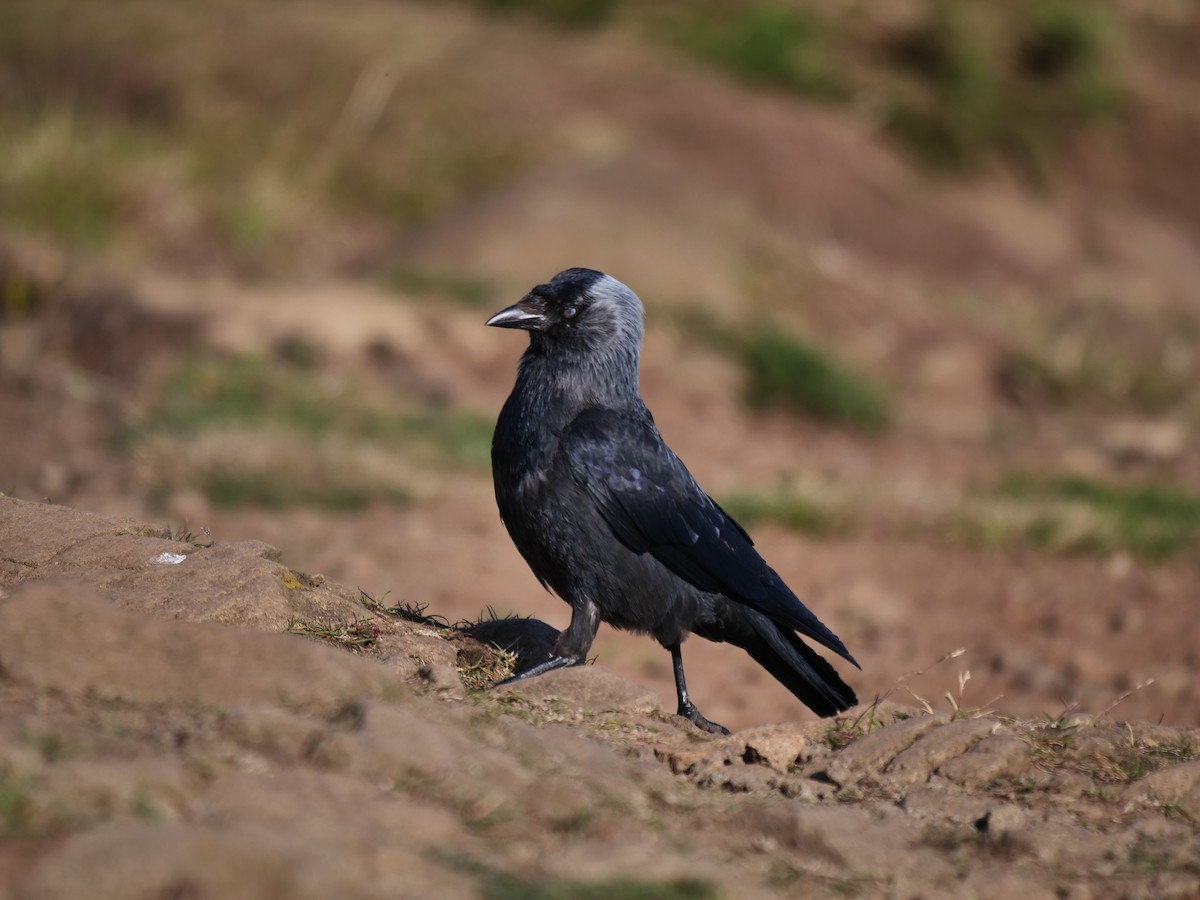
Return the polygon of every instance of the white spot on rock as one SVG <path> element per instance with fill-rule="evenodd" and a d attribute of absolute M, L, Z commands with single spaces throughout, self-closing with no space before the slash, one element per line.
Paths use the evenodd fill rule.
<path fill-rule="evenodd" d="M 174 565 L 182 563 L 188 558 L 185 554 L 167 552 L 163 552 L 154 558 L 151 562 L 155 564 L 166 565 Z"/>

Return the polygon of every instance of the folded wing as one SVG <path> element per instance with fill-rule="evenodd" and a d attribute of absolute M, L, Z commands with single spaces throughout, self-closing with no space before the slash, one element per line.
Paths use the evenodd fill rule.
<path fill-rule="evenodd" d="M 573 478 L 591 498 L 619 540 L 639 554 L 650 553 L 666 567 L 702 591 L 722 594 L 816 641 L 858 666 L 841 641 L 797 598 L 755 550 L 749 535 L 700 488 L 681 461 L 663 442 L 649 415 L 590 408 L 579 415 L 566 431 L 561 448 Z"/>

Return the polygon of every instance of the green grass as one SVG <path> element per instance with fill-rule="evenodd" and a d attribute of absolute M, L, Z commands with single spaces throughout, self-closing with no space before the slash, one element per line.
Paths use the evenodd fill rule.
<path fill-rule="evenodd" d="M 336 511 L 348 512 L 363 509 L 375 501 L 403 505 L 411 500 L 410 493 L 392 486 L 364 484 L 341 484 L 336 478 L 315 482 L 287 469 L 273 469 L 266 471 L 219 471 L 197 475 L 190 483 L 218 506 L 229 508 L 254 506 L 277 510 L 297 506 L 311 506 Z M 158 493 L 162 492 L 163 486 L 158 484 Z"/>
<path fill-rule="evenodd" d="M 754 332 L 741 343 L 738 353 L 747 373 L 745 400 L 753 408 L 776 408 L 801 413 L 830 423 L 847 425 L 875 432 L 885 429 L 889 423 L 888 407 L 883 393 L 819 348 L 779 331 L 763 327 Z"/>
<path fill-rule="evenodd" d="M 182 364 L 165 384 L 160 401 L 142 418 L 121 434 L 122 440 L 135 442 L 157 432 L 184 436 L 231 426 L 254 428 L 272 426 L 306 436 L 334 433 L 344 438 L 410 448 L 421 446 L 445 462 L 482 466 L 488 464 L 493 423 L 489 419 L 434 402 L 423 402 L 401 397 L 393 399 L 368 396 L 370 387 L 352 379 L 325 377 L 308 363 L 302 365 L 261 356 L 234 356 L 196 355 Z"/>
<path fill-rule="evenodd" d="M 1110 552 L 1116 549 L 1124 549 L 1147 561 L 1162 561 L 1197 547 L 1200 536 L 1200 496 L 1172 487 L 1156 485 L 1126 485 L 1110 484 L 1078 477 L 1045 478 L 1017 475 L 1005 479 L 1000 486 L 1000 493 L 1009 497 L 1061 499 L 1083 504 L 1112 526 L 1110 534 L 1083 541 L 1075 550 Z M 1051 522 L 1044 526 L 1044 543 L 1054 542 L 1057 527 Z"/>
<path fill-rule="evenodd" d="M 352 429 L 351 434 L 366 439 L 394 445 L 424 444 L 435 452 L 436 456 L 448 463 L 483 468 L 489 466 L 494 423 L 490 418 L 434 405 L 424 410 L 399 414 L 394 413 L 377 415 L 363 420 L 358 429 Z"/>
<path fill-rule="evenodd" d="M 1191 360 L 1186 356 L 1171 353 L 1169 341 L 1159 352 L 1135 356 L 1128 343 L 1109 352 L 1101 344 L 1089 344 L 1082 354 L 1068 356 L 1021 349 L 1005 354 L 996 365 L 996 381 L 1004 395 L 1018 404 L 1034 407 L 1089 407 L 1101 409 L 1129 409 L 1157 414 L 1177 408 L 1195 395 Z"/>
<path fill-rule="evenodd" d="M 348 8 L 281 2 L 249 7 L 227 0 L 198 4 L 127 0 L 114 6 L 55 0 L 10 0 L 0 8 L 0 201 L 6 224 L 85 249 L 117 247 L 173 264 L 259 275 L 291 272 L 298 255 L 330 247 L 329 234 L 343 234 L 355 271 L 384 273 L 396 243 L 473 199 L 510 183 L 556 151 L 555 144 L 451 66 L 429 75 L 426 39 L 403 6 L 359 3 Z M 1075 0 L 1020 0 L 998 5 L 974 0 L 930 0 L 907 25 L 881 25 L 851 6 L 721 0 L 637 4 L 624 0 L 470 0 L 473 7 L 579 28 L 610 26 L 675 49 L 742 81 L 869 108 L 888 130 L 930 165 L 967 170 L 999 155 L 1043 176 L 1065 136 L 1090 122 L 1120 115 L 1119 29 L 1107 6 Z M 456 53 L 473 54 L 486 48 L 486 33 L 465 36 Z"/>
<path fill-rule="evenodd" d="M 722 497 L 721 507 L 747 529 L 761 523 L 776 524 L 800 533 L 818 537 L 832 534 L 841 530 L 845 524 L 842 517 L 826 505 L 790 492 L 737 493 Z"/>
<path fill-rule="evenodd" d="M 14 837 L 28 835 L 32 830 L 32 808 L 31 785 L 25 780 L 8 775 L 0 777 L 0 837 Z"/>
<path fill-rule="evenodd" d="M 1066 136 L 1092 123 L 1117 119 L 1126 102 L 1116 59 L 1121 37 L 1115 15 L 1105 5 L 1079 0 L 1013 0 L 1002 5 L 975 0 L 928 0 L 913 7 L 912 14 L 884 23 L 854 7 L 804 4 L 784 1 L 668 0 L 650 5 L 617 0 L 580 0 L 562 5 L 542 0 L 475 0 L 484 7 L 522 10 L 553 25 L 596 26 L 617 21 L 749 84 L 783 89 L 802 96 L 855 104 L 873 110 L 889 134 L 932 169 L 959 171 L 978 169 L 986 160 L 1001 157 L 1020 166 L 1035 181 L 1046 181 Z"/>
<path fill-rule="evenodd" d="M 621 0 L 471 0 L 478 6 L 491 12 L 504 13 L 524 13 L 560 25 L 578 28 L 595 27 L 607 21 L 621 4 Z"/>
<path fill-rule="evenodd" d="M 331 429 L 339 416 L 339 403 L 347 399 L 351 392 L 347 389 L 325 387 L 311 377 L 286 366 L 275 365 L 265 356 L 224 357 L 197 354 L 180 366 L 166 384 L 161 403 L 136 427 L 139 432 L 163 431 L 178 434 L 194 433 L 217 424 L 255 425 L 271 421 L 305 434 L 315 434 Z"/>
<path fill-rule="evenodd" d="M 1029 745 L 1032 757 L 1041 768 L 1048 770 L 1068 770 L 1084 775 L 1094 783 L 1093 798 L 1102 802 L 1114 802 L 1118 798 L 1108 787 L 1126 785 L 1176 763 L 1196 758 L 1195 752 L 1187 745 L 1170 746 L 1165 753 L 1156 745 L 1135 737 L 1132 729 L 1127 733 L 1109 734 L 1110 740 L 1100 743 L 1093 739 L 1081 741 L 1079 732 L 1072 726 L 1064 726 L 1056 720 L 1049 720 L 1013 722 L 1021 736 Z M 1122 732 L 1128 726 L 1112 726 Z M 1164 813 L 1173 814 L 1171 809 L 1163 809 Z"/>
<path fill-rule="evenodd" d="M 746 374 L 743 401 L 753 409 L 775 409 L 876 433 L 887 430 L 891 420 L 887 396 L 882 391 L 829 352 L 774 325 L 765 322 L 746 328 L 731 324 L 702 309 L 686 308 L 664 315 L 665 319 L 687 336 L 738 362 Z"/>
<path fill-rule="evenodd" d="M 1125 551 L 1143 562 L 1156 563 L 1194 556 L 1200 549 L 1200 495 L 1169 485 L 1108 483 L 1080 477 L 1015 474 L 1003 478 L 994 490 L 961 518 L 958 528 L 970 543 L 985 546 L 1025 545 L 1052 552 L 1076 555 L 1110 555 Z"/>
<path fill-rule="evenodd" d="M 263 356 L 196 355 L 184 362 L 161 386 L 159 400 L 118 434 L 118 442 L 139 460 L 144 480 L 156 496 L 184 487 L 199 490 L 222 506 L 256 505 L 271 508 L 306 505 L 349 511 L 379 501 L 403 503 L 412 499 L 418 472 L 487 467 L 490 458 L 491 420 L 441 403 L 401 394 L 362 375 L 352 377 L 325 372 L 307 353 L 298 362 L 290 352 L 281 359 Z"/>
<path fill-rule="evenodd" d="M 0 141 L 0 198 L 6 218 L 40 232 L 53 234 L 86 248 L 101 245 L 112 236 L 112 228 L 130 197 L 124 177 L 102 177 L 96 170 L 119 160 L 135 159 L 144 151 L 137 136 L 126 129 L 114 127 L 102 119 L 98 121 L 67 108 L 55 110 L 40 116 L 17 115 L 0 107 L 0 130 L 18 138 Z"/>
<path fill-rule="evenodd" d="M 750 83 L 776 86 L 810 96 L 840 97 L 846 93 L 847 87 L 838 70 L 830 44 L 830 30 L 824 21 L 810 13 L 778 4 L 753 4 L 727 9 L 728 4 L 708 3 L 681 7 L 666 31 L 677 45 L 698 58 L 713 64 Z"/>
<path fill-rule="evenodd" d="M 1030 407 L 1068 408 L 1075 407 L 1099 410 L 1132 410 L 1157 414 L 1181 409 L 1196 401 L 1197 369 L 1195 347 L 1200 336 L 1194 322 L 1175 313 L 1140 313 L 1106 296 L 1090 294 L 1066 299 L 1047 308 L 1054 310 L 1037 316 L 1018 331 L 1024 335 L 1021 342 L 999 358 L 994 371 L 996 386 L 1011 402 Z"/>
<path fill-rule="evenodd" d="M 443 214 L 467 198 L 515 178 L 539 152 L 537 141 L 517 128 L 503 128 L 498 109 L 452 77 L 403 82 L 420 57 L 422 41 L 403 37 L 412 22 L 405 10 L 355 3 L 353 12 L 285 1 L 247 9 L 230 0 L 194 5 L 127 0 L 113 7 L 80 7 L 65 0 L 12 0 L 0 9 L 0 200 L 7 223 L 77 246 L 137 246 L 153 257 L 209 268 L 216 264 L 253 274 L 289 271 L 303 248 L 327 246 L 329 232 L 367 230 L 396 237 Z"/>
<path fill-rule="evenodd" d="M 1058 146 L 1072 129 L 1098 119 L 1115 117 L 1121 110 L 1121 91 L 1113 61 L 1115 25 L 1109 12 L 1100 5 L 1076 0 L 1022 0 L 1004 5 L 956 0 L 934 0 L 914 24 L 888 38 L 882 46 L 883 75 L 878 86 L 888 129 L 920 158 L 936 168 L 972 169 L 989 157 L 1002 156 L 1018 163 L 1036 180 L 1045 179 Z"/>
<path fill-rule="evenodd" d="M 370 650 L 380 641 L 380 629 L 368 620 L 360 620 L 345 622 L 324 622 L 294 618 L 288 620 L 286 629 L 288 633 L 304 636 L 350 650 L 359 651 Z"/>

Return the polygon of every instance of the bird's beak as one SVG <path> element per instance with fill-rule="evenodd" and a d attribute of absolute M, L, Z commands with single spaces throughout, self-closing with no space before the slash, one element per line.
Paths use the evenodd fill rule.
<path fill-rule="evenodd" d="M 523 308 L 520 302 L 498 312 L 488 319 L 485 324 L 489 326 L 530 330 L 541 330 L 546 322 L 543 315 Z"/>

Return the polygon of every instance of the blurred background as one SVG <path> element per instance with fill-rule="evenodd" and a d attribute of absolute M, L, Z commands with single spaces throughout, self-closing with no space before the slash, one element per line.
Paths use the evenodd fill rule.
<path fill-rule="evenodd" d="M 648 306 L 642 387 L 664 435 L 710 492 L 753 531 L 765 556 L 846 642 L 865 668 L 847 675 L 865 700 L 903 686 L 892 699 L 1024 715 L 1087 711 L 1184 724 L 1200 717 L 1200 391 L 1200 176 L 1200 7 L 1186 0 L 795 0 L 566 0 L 210 2 L 6 0 L 0 5 L 0 492 L 152 520 L 201 541 L 258 538 L 280 546 L 288 564 L 448 618 L 530 613 L 564 628 L 570 611 L 536 584 L 496 518 L 488 462 L 491 429 L 526 341 L 481 322 L 565 266 L 599 267 L 632 286 Z M 684 648 L 694 695 L 708 716 L 734 727 L 809 715 L 740 651 L 693 640 Z M 600 663 L 672 695 L 669 655 L 648 639 L 603 630 L 594 650 Z"/>

